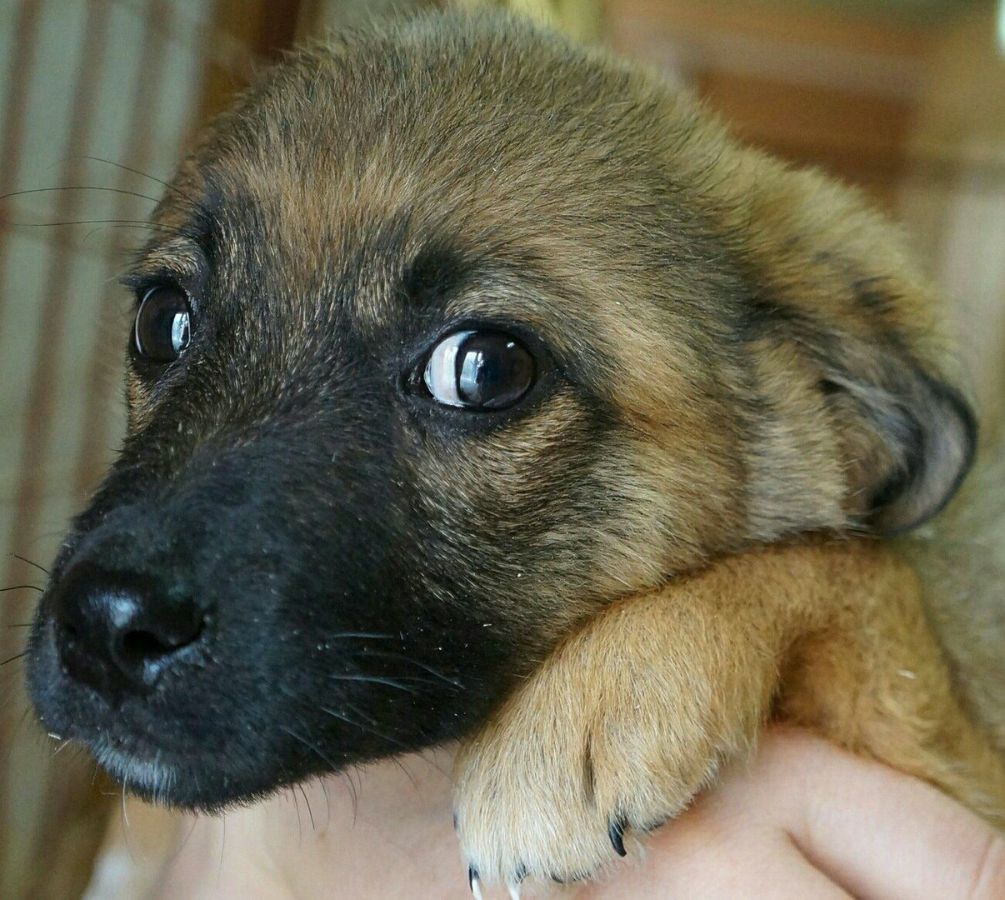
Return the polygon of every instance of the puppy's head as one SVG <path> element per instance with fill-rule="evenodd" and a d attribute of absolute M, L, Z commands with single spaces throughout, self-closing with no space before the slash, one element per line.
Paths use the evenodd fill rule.
<path fill-rule="evenodd" d="M 302 52 L 271 73 L 215 125 L 181 169 L 155 215 L 157 234 L 128 277 L 138 302 L 128 361 L 129 431 L 119 460 L 65 542 L 31 636 L 30 688 L 47 728 L 87 743 L 100 761 L 136 791 L 172 802 L 213 808 L 313 774 L 461 736 L 579 620 L 615 596 L 645 589 L 716 554 L 804 529 L 907 526 L 933 513 L 952 491 L 970 459 L 973 418 L 936 363 L 926 294 L 883 224 L 846 192 L 738 147 L 694 105 L 651 77 L 504 20 L 432 17 Z"/>

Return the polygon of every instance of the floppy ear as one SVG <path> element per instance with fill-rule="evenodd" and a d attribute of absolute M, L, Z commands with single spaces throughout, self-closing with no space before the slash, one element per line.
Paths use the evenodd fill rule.
<path fill-rule="evenodd" d="M 742 319 L 752 351 L 791 359 L 793 382 L 803 384 L 801 398 L 790 391 L 789 416 L 807 416 L 808 403 L 823 411 L 844 489 L 842 505 L 847 522 L 890 533 L 912 527 L 938 512 L 956 490 L 973 460 L 976 438 L 976 418 L 947 369 L 949 357 L 941 340 L 934 293 L 904 251 L 895 227 L 869 208 L 855 193 L 812 172 L 794 171 L 752 152 L 741 164 L 736 182 L 745 187 L 731 211 L 731 232 L 740 243 L 742 274 L 751 290 Z M 820 477 L 829 469 L 822 456 L 818 462 Z M 827 451 L 818 446 L 806 450 L 810 456 Z M 814 477 L 805 467 L 801 477 Z"/>
<path fill-rule="evenodd" d="M 880 344 L 872 351 L 882 356 L 881 366 L 873 371 L 855 366 L 850 354 L 836 356 L 837 365 L 849 362 L 853 365 L 838 369 L 832 358 L 825 361 L 830 374 L 827 402 L 838 428 L 851 488 L 864 500 L 863 522 L 879 531 L 890 533 L 912 528 L 937 513 L 955 493 L 971 465 L 976 445 L 976 420 L 968 403 L 955 387 L 926 371 L 925 366 L 904 349 L 890 349 Z"/>

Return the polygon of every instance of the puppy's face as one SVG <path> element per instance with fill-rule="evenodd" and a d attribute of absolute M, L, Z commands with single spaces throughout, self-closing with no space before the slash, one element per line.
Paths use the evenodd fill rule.
<path fill-rule="evenodd" d="M 885 229 L 843 194 L 743 151 L 661 84 L 507 22 L 428 19 L 302 54 L 270 75 L 219 122 L 184 165 L 156 213 L 156 237 L 128 277 L 138 302 L 129 355 L 130 429 L 120 458 L 66 540 L 40 608 L 31 643 L 30 686 L 47 729 L 83 741 L 130 789 L 174 803 L 214 807 L 323 771 L 460 737 L 580 619 L 618 595 L 643 590 L 720 552 L 797 530 L 865 524 L 906 525 L 937 508 L 967 465 L 972 421 L 955 392 L 944 385 L 914 320 L 925 291 L 904 274 L 896 251 L 861 234 Z M 848 234 L 810 223 L 816 202 L 828 204 Z"/>

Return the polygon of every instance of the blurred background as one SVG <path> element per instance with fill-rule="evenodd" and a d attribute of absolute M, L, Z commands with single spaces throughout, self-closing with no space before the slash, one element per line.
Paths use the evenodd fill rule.
<path fill-rule="evenodd" d="M 346 0 L 0 0 L 0 293 L 0 572 L 0 852 L 0 898 L 72 898 L 83 894 L 108 823 L 121 828 L 119 794 L 75 748 L 61 749 L 38 731 L 23 696 L 21 655 L 34 602 L 66 521 L 85 501 L 115 451 L 123 425 L 119 380 L 130 299 L 114 280 L 145 236 L 142 224 L 195 128 L 296 40 L 379 13 L 440 4 Z M 670 78 L 698 92 L 727 117 L 742 136 L 795 162 L 816 164 L 867 191 L 905 226 L 929 273 L 944 286 L 980 404 L 989 412 L 999 405 L 1005 324 L 1005 0 L 513 0 L 499 3 L 662 68 Z M 91 896 L 132 896 L 111 873 L 105 870 Z M 492 5 L 486 0 L 457 0 L 460 6 Z"/>

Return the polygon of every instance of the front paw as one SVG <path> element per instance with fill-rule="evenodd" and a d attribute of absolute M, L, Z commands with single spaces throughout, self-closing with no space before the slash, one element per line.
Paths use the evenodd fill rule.
<path fill-rule="evenodd" d="M 637 845 L 637 837 L 679 813 L 714 776 L 724 751 L 710 684 L 689 677 L 679 684 L 682 668 L 663 658 L 654 666 L 648 654 L 624 647 L 602 654 L 578 652 L 575 641 L 549 660 L 460 751 L 455 777 L 456 827 L 476 895 L 482 882 L 503 882 L 514 895 L 524 878 L 552 878 L 565 882 L 591 877 Z"/>

